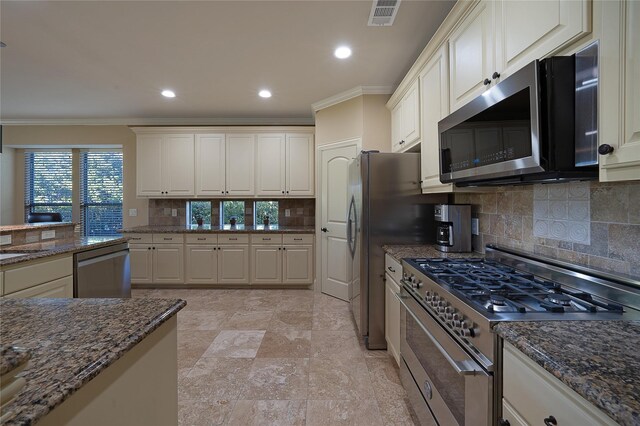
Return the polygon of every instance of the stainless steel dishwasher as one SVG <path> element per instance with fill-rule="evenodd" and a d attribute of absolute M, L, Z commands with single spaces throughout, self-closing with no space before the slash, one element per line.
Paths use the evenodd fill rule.
<path fill-rule="evenodd" d="M 81 298 L 127 298 L 131 296 L 129 250 L 127 242 L 115 245 L 79 252 L 74 255 L 74 297 Z"/>

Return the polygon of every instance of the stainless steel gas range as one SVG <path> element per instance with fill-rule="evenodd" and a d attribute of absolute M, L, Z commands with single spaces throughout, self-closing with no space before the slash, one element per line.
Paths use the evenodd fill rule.
<path fill-rule="evenodd" d="M 401 377 L 420 422 L 425 425 L 497 425 L 501 414 L 501 340 L 491 330 L 500 321 L 579 320 L 607 320 L 640 319 L 640 282 L 607 274 L 509 249 L 488 245 L 485 258 L 429 259 L 403 259 L 402 289 L 397 296 L 401 303 Z"/>

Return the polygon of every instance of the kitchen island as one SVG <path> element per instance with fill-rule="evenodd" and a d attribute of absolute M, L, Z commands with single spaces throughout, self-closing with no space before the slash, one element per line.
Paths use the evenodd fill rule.
<path fill-rule="evenodd" d="M 119 424 L 160 425 L 177 423 L 177 312 L 187 304 L 181 300 L 147 299 L 4 299 L 0 300 L 0 342 L 23 349 L 31 356 L 26 367 L 19 375 L 27 381 L 11 401 L 1 408 L 1 425 L 52 424 L 75 424 L 108 425 Z M 2 365 L 16 366 L 15 351 L 2 350 Z"/>

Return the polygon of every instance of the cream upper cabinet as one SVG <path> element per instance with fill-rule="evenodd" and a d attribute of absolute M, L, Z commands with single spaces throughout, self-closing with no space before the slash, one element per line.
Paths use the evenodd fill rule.
<path fill-rule="evenodd" d="M 422 126 L 421 161 L 421 186 L 424 193 L 437 192 L 449 192 L 453 190 L 452 184 L 441 184 L 440 179 L 440 162 L 438 122 L 447 115 L 449 110 L 448 59 L 446 48 L 442 46 L 434 55 L 422 71 L 420 75 Z"/>
<path fill-rule="evenodd" d="M 312 134 L 286 134 L 286 196 L 313 196 L 315 192 L 314 139 Z"/>
<path fill-rule="evenodd" d="M 225 134 L 197 134 L 195 137 L 195 183 L 197 196 L 221 196 L 225 194 L 226 188 L 226 138 Z"/>
<path fill-rule="evenodd" d="M 285 195 L 286 177 L 286 141 L 285 134 L 260 134 L 257 136 L 256 151 L 256 195 L 273 196 L 281 196 Z"/>
<path fill-rule="evenodd" d="M 640 1 L 602 2 L 602 21 L 603 33 L 600 46 L 601 94 L 599 113 L 599 145 L 605 154 L 599 156 L 600 168 L 600 181 L 640 180 Z M 608 144 L 611 151 L 605 149 Z"/>
<path fill-rule="evenodd" d="M 401 100 L 392 111 L 392 152 L 399 152 L 405 151 L 419 142 L 421 134 L 420 123 L 420 103 L 419 82 L 417 79 L 409 88 Z"/>
<path fill-rule="evenodd" d="M 226 189 L 225 194 L 235 196 L 253 196 L 255 192 L 254 187 L 255 152 L 256 134 L 227 134 L 226 153 Z"/>
<path fill-rule="evenodd" d="M 496 57 L 497 71 L 501 74 L 501 78 L 506 77 L 534 60 L 550 55 L 559 48 L 591 31 L 591 2 L 587 0 L 549 0 L 543 1 L 529 0 L 527 1 L 501 1 L 495 3 L 496 35 Z"/>
<path fill-rule="evenodd" d="M 137 195 L 142 196 L 152 196 L 156 197 L 169 196 L 178 197 L 193 196 L 195 192 L 194 179 L 194 167 L 195 163 L 194 152 L 194 134 L 166 134 L 162 135 L 150 134 L 138 135 L 136 156 L 137 162 Z"/>
<path fill-rule="evenodd" d="M 489 0 L 482 0 L 456 28 L 451 35 L 449 42 L 450 88 L 450 108 L 452 112 L 467 103 L 486 90 L 485 80 L 492 81 L 492 76 L 495 71 L 494 22 L 494 7 L 496 2 Z"/>

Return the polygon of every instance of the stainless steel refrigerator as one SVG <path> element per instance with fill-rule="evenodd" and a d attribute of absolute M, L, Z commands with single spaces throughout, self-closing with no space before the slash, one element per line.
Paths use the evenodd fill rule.
<path fill-rule="evenodd" d="M 413 244 L 435 242 L 434 204 L 447 202 L 447 195 L 422 195 L 420 187 L 420 153 L 394 153 L 362 152 L 349 165 L 349 208 L 347 228 L 347 237 L 352 260 L 352 279 L 349 293 L 351 309 L 359 331 L 368 349 L 386 349 L 384 318 L 385 314 L 384 252 L 382 246 L 386 244 Z"/>

